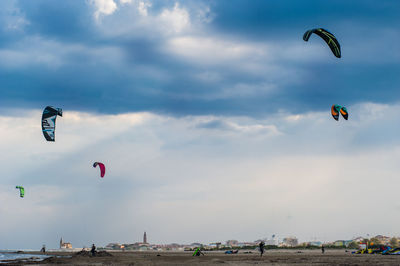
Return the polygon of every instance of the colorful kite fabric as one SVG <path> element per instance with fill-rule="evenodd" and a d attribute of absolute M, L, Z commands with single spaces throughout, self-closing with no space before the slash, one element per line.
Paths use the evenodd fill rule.
<path fill-rule="evenodd" d="M 103 178 L 105 174 L 105 165 L 103 163 L 99 162 L 95 162 L 93 165 L 94 169 L 96 166 L 99 166 L 100 170 L 100 176 Z"/>
<path fill-rule="evenodd" d="M 200 254 L 200 248 L 196 248 L 196 249 L 193 254 L 192 256 L 199 256 Z"/>
<path fill-rule="evenodd" d="M 336 105 L 332 105 L 331 109 L 331 113 L 333 117 L 337 122 L 339 118 L 339 111 L 337 109 L 338 106 L 340 111 L 340 106 Z"/>
<path fill-rule="evenodd" d="M 55 141 L 55 133 L 56 119 L 57 115 L 62 116 L 62 109 L 60 108 L 56 108 L 49 106 L 47 106 L 44 110 L 42 116 L 42 128 L 43 134 L 46 140 L 49 141 Z"/>
<path fill-rule="evenodd" d="M 24 196 L 24 188 L 21 186 L 16 186 L 16 189 L 19 189 L 20 193 L 20 197 L 23 198 Z"/>
<path fill-rule="evenodd" d="M 345 120 L 348 120 L 348 113 L 346 108 L 336 104 L 331 106 L 331 113 L 334 119 L 337 121 L 339 120 L 339 112 L 342 115 Z"/>
<path fill-rule="evenodd" d="M 309 30 L 304 33 L 303 38 L 304 41 L 308 41 L 312 33 L 316 34 L 322 38 L 328 45 L 330 48 L 332 52 L 336 57 L 341 58 L 341 50 L 340 45 L 336 38 L 333 34 L 326 30 L 322 28 L 318 28 L 310 30 Z"/>
<path fill-rule="evenodd" d="M 346 108 L 344 107 L 343 106 L 340 110 L 340 112 L 345 120 L 348 120 L 348 113 Z"/>

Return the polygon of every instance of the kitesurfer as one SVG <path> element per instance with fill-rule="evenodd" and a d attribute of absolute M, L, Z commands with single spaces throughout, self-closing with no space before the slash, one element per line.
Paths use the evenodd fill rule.
<path fill-rule="evenodd" d="M 91 250 L 92 257 L 93 256 L 95 256 L 96 251 L 96 247 L 95 244 L 93 244 Z"/>
<path fill-rule="evenodd" d="M 260 254 L 261 252 L 260 256 L 262 256 L 264 252 L 265 244 L 262 240 L 259 244 Z"/>

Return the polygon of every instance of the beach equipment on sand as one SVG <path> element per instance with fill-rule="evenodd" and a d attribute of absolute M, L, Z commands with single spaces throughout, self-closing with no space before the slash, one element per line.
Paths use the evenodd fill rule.
<path fill-rule="evenodd" d="M 204 257 L 204 253 L 202 252 L 201 252 L 200 248 L 196 248 L 196 249 L 193 254 L 192 256 L 198 256 L 203 255 Z"/>
<path fill-rule="evenodd" d="M 239 250 L 228 250 L 223 253 L 227 254 L 237 254 Z"/>
<path fill-rule="evenodd" d="M 392 248 L 394 249 L 389 249 L 385 251 L 387 252 L 382 252 L 383 255 L 400 255 L 400 248 Z"/>

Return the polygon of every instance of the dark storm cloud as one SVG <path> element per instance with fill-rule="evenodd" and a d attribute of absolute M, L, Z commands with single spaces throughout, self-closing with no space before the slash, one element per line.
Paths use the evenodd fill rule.
<path fill-rule="evenodd" d="M 2 95 L 0 102 L 2 106 L 41 107 L 49 104 L 61 106 L 65 109 L 71 109 L 107 113 L 116 113 L 134 111 L 151 111 L 176 115 L 207 114 L 262 116 L 282 110 L 293 112 L 306 112 L 312 110 L 324 110 L 333 103 L 350 104 L 366 101 L 386 103 L 398 101 L 399 67 L 400 55 L 397 48 L 400 4 L 396 1 L 341 1 L 337 2 L 309 1 L 253 1 L 183 2 L 176 6 L 174 2 L 153 2 L 148 12 L 152 21 L 142 24 L 138 12 L 133 5 L 119 5 L 115 13 L 96 20 L 94 14 L 95 7 L 88 1 L 69 1 L 57 2 L 43 1 L 20 1 L 8 12 L 1 12 L 1 21 L 23 19 L 15 30 L 1 28 L 0 78 Z M 172 12 L 176 8 L 183 8 L 189 13 L 191 29 L 183 33 L 166 35 L 160 28 L 165 22 L 156 19 L 167 9 Z M 334 59 L 325 43 L 316 36 L 312 36 L 307 44 L 302 41 L 302 34 L 307 28 L 323 26 L 335 33 L 342 45 L 343 59 Z M 171 41 L 181 36 L 198 38 L 189 56 L 178 55 L 185 46 L 171 47 Z M 255 53 L 248 52 L 236 58 L 228 56 L 219 58 L 220 54 L 225 52 L 225 45 L 228 50 L 233 45 L 233 52 L 242 51 L 243 47 Z M 269 55 L 258 56 L 256 51 L 261 44 Z M 199 10 L 207 6 L 210 10 L 199 20 Z M 207 54 L 216 50 L 215 58 Z M 212 45 L 206 49 L 208 39 Z M 275 45 L 269 51 L 269 45 Z"/>
<path fill-rule="evenodd" d="M 400 5 L 397 1 L 381 1 L 378 5 L 376 1 L 349 1 L 343 0 L 331 2 L 312 0 L 305 1 L 285 0 L 273 0 L 269 1 L 257 0 L 249 2 L 238 0 L 231 1 L 218 1 L 213 7 L 213 11 L 217 14 L 212 23 L 218 30 L 248 35 L 252 35 L 257 38 L 268 39 L 273 39 L 276 34 L 288 36 L 287 31 L 291 35 L 298 33 L 299 30 L 306 30 L 310 27 L 317 27 L 322 26 L 330 28 L 334 28 L 340 26 L 344 23 L 357 23 L 378 26 L 387 26 L 393 23 L 399 23 L 398 12 Z"/>
<path fill-rule="evenodd" d="M 81 42 L 89 38 L 95 38 L 94 25 L 93 17 L 90 13 L 90 9 L 85 1 L 53 1 L 43 0 L 35 1 L 23 0 L 19 2 L 19 6 L 22 12 L 30 23 L 26 29 L 27 34 L 37 34 L 52 39 L 57 39 L 65 41 L 77 42 Z"/>

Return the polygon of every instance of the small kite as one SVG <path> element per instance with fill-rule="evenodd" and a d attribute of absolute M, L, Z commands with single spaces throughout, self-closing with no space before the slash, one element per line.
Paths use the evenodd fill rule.
<path fill-rule="evenodd" d="M 339 120 L 339 112 L 342 115 L 345 120 L 348 120 L 348 113 L 346 108 L 336 104 L 333 104 L 331 108 L 331 113 L 334 119 L 337 121 Z"/>
<path fill-rule="evenodd" d="M 16 186 L 16 189 L 19 189 L 21 199 L 22 198 L 24 197 L 24 188 L 21 186 Z"/>
<path fill-rule="evenodd" d="M 348 113 L 346 108 L 344 107 L 343 106 L 340 110 L 340 112 L 345 120 L 348 120 Z"/>
<path fill-rule="evenodd" d="M 95 169 L 98 165 L 100 169 L 100 176 L 103 178 L 105 174 L 105 165 L 103 163 L 99 162 L 95 162 L 93 165 L 93 166 Z"/>
<path fill-rule="evenodd" d="M 336 38 L 333 34 L 326 30 L 322 28 L 315 28 L 317 29 L 312 29 L 305 32 L 303 36 L 303 41 L 308 41 L 312 33 L 314 33 L 319 36 L 327 43 L 330 48 L 332 52 L 337 58 L 341 58 L 341 50 L 340 45 Z"/>

